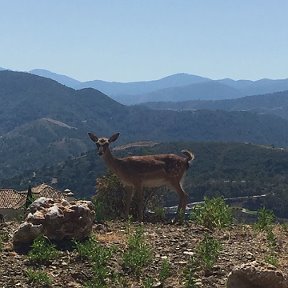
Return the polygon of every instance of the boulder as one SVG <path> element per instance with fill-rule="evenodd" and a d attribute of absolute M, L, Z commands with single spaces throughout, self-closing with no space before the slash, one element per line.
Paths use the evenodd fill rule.
<path fill-rule="evenodd" d="M 71 239 L 80 240 L 89 236 L 92 230 L 93 222 L 95 218 L 95 213 L 93 205 L 91 201 L 74 201 L 70 203 L 64 199 L 60 200 L 54 200 L 50 198 L 41 197 L 34 201 L 29 207 L 27 216 L 24 223 L 22 223 L 14 233 L 13 238 L 13 244 L 18 247 L 22 245 L 29 244 L 40 235 L 44 235 L 51 240 L 60 241 L 66 239 L 70 240 Z"/>
<path fill-rule="evenodd" d="M 288 288 L 288 280 L 287 276 L 281 271 L 277 269 L 273 266 L 265 263 L 261 263 L 254 261 L 249 263 L 243 264 L 234 268 L 228 276 L 227 283 L 227 288 L 269 288 Z"/>

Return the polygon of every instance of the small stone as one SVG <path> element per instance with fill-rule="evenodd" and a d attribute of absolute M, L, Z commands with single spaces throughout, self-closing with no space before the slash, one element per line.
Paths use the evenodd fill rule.
<path fill-rule="evenodd" d="M 255 256 L 250 252 L 247 252 L 246 254 L 246 258 L 251 261 L 255 260 Z"/>
<path fill-rule="evenodd" d="M 192 256 L 196 254 L 195 253 L 191 251 L 184 251 L 183 254 L 186 255 Z"/>
<path fill-rule="evenodd" d="M 155 283 L 151 286 L 154 288 L 162 288 L 163 287 L 163 283 L 162 283 L 159 281 Z"/>

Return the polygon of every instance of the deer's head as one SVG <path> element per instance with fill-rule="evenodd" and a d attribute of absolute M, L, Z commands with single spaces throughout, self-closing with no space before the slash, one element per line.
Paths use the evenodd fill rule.
<path fill-rule="evenodd" d="M 120 134 L 121 133 L 117 133 L 113 134 L 110 138 L 107 138 L 103 137 L 99 138 L 93 133 L 88 133 L 89 136 L 92 141 L 96 144 L 98 152 L 98 155 L 103 156 L 101 155 L 105 155 L 106 152 L 109 147 L 109 144 L 112 142 L 116 141 Z"/>

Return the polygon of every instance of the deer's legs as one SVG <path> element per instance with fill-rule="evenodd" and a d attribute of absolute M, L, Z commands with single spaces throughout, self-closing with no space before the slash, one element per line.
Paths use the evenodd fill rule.
<path fill-rule="evenodd" d="M 176 182 L 174 182 L 173 184 L 172 182 L 172 187 L 175 189 L 178 194 L 179 198 L 179 202 L 177 212 L 178 216 L 181 211 L 181 213 L 185 213 L 186 208 L 188 201 L 188 195 L 183 189 L 180 183 Z"/>
<path fill-rule="evenodd" d="M 124 215 L 125 219 L 128 219 L 130 208 L 131 203 L 133 195 L 133 191 L 134 192 L 132 187 L 125 187 L 126 192 L 124 198 L 124 208 L 125 206 Z"/>
<path fill-rule="evenodd" d="M 135 186 L 135 192 L 137 196 L 138 215 L 137 214 L 138 218 L 138 221 L 143 221 L 144 205 L 144 193 L 142 185 L 139 185 Z"/>

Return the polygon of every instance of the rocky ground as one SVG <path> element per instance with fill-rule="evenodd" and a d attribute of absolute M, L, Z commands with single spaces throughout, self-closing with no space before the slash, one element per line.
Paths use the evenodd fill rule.
<path fill-rule="evenodd" d="M 138 276 L 123 268 L 123 253 L 127 248 L 127 238 L 132 235 L 139 224 L 119 221 L 114 221 L 101 224 L 94 224 L 93 233 L 103 247 L 115 247 L 112 256 L 109 260 L 106 268 L 118 276 L 113 280 L 107 280 L 107 287 L 168 287 L 172 288 L 185 287 L 189 274 L 189 265 L 191 257 L 195 255 L 197 246 L 207 232 L 220 242 L 222 247 L 217 261 L 209 271 L 198 268 L 192 273 L 196 284 L 189 287 L 211 287 L 215 288 L 226 287 L 227 278 L 234 266 L 253 261 L 265 262 L 268 258 L 274 260 L 280 270 L 287 273 L 288 269 L 288 228 L 284 225 L 274 225 L 273 232 L 276 237 L 272 252 L 266 232 L 258 232 L 250 225 L 238 225 L 219 231 L 212 232 L 203 227 L 188 223 L 182 225 L 157 223 L 143 223 L 145 242 L 152 250 L 152 258 Z M 45 265 L 32 264 L 29 260 L 27 254 L 14 251 L 11 241 L 12 233 L 19 224 L 15 222 L 0 223 L 0 235 L 1 239 L 0 246 L 1 251 L 0 280 L 0 287 L 45 287 L 37 282 L 30 283 L 27 274 L 27 270 L 32 269 L 36 271 L 45 271 L 53 281 L 50 287 L 84 287 L 93 277 L 92 264 L 86 259 L 80 258 L 78 252 L 74 249 L 65 245 L 61 247 L 60 256 L 56 259 Z M 164 279 L 160 277 L 164 261 L 169 262 L 169 268 L 166 272 Z M 92 287 L 102 287 L 100 286 L 88 286 Z"/>

